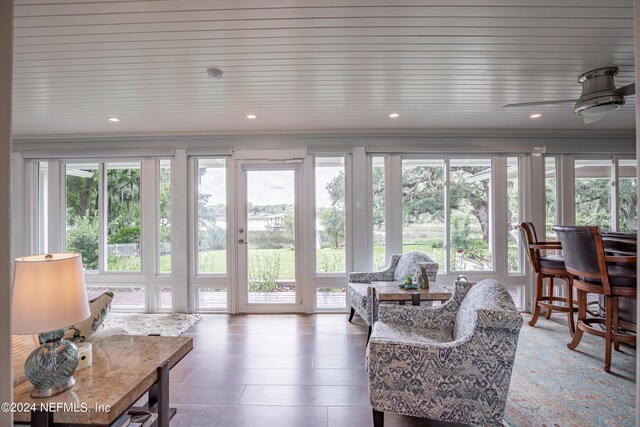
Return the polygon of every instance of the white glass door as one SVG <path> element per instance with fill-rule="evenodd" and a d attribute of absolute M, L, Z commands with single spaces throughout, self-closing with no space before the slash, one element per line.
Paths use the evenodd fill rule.
<path fill-rule="evenodd" d="M 299 285 L 299 262 L 301 258 L 298 227 L 298 199 L 298 163 L 239 161 L 237 210 L 238 214 L 237 243 L 239 312 L 293 312 L 302 310 Z"/>

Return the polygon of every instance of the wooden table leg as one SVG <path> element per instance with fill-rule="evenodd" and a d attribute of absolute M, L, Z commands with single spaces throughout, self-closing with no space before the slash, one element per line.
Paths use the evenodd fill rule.
<path fill-rule="evenodd" d="M 53 425 L 53 412 L 33 411 L 31 413 L 31 427 L 48 427 Z"/>
<path fill-rule="evenodd" d="M 414 294 L 412 294 L 412 305 L 415 306 L 420 306 L 420 294 L 416 293 Z"/>

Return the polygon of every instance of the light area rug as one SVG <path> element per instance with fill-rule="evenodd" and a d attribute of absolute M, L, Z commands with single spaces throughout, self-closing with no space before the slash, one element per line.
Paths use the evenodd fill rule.
<path fill-rule="evenodd" d="M 612 351 L 612 374 L 604 372 L 604 339 L 585 334 L 576 351 L 569 350 L 566 345 L 571 341 L 564 315 L 553 315 L 550 321 L 541 316 L 535 327 L 530 327 L 527 323 L 532 316 L 523 314 L 524 322 L 520 334 L 505 416 L 505 423 L 512 427 L 547 426 L 577 427 L 600 426 L 635 426 L 635 383 L 636 379 L 635 368 L 636 349 L 621 344 L 622 352 Z"/>
<path fill-rule="evenodd" d="M 105 329 L 117 327 L 125 330 L 132 335 L 141 335 L 158 334 L 162 336 L 178 336 L 188 329 L 201 319 L 201 316 L 196 314 L 181 314 L 177 313 L 167 314 L 120 313 L 111 312 L 104 321 Z"/>

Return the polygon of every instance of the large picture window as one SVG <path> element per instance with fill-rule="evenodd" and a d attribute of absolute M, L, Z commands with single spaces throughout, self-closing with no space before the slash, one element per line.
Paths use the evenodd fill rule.
<path fill-rule="evenodd" d="M 473 159 L 469 160 L 453 159 L 450 162 L 450 227 L 450 247 L 451 271 L 487 271 L 493 269 L 493 260 L 490 242 L 491 231 L 490 216 L 491 159 Z"/>
<path fill-rule="evenodd" d="M 198 250 L 197 273 L 227 273 L 227 234 L 226 205 L 227 183 L 226 176 L 226 159 L 218 158 L 202 158 L 197 160 L 197 245 Z"/>
<path fill-rule="evenodd" d="M 395 239 L 388 240 L 395 250 L 401 249 L 402 253 L 418 250 L 426 253 L 439 264 L 439 274 L 447 274 L 455 272 L 479 272 L 496 271 L 494 256 L 493 192 L 494 180 L 493 158 L 479 158 L 449 157 L 433 158 L 403 157 L 391 155 L 386 161 L 389 171 L 383 169 L 384 163 L 375 164 L 375 156 L 371 163 L 372 215 L 373 220 L 374 264 L 377 270 L 382 266 L 374 261 L 380 251 L 377 225 L 382 224 L 394 230 L 401 226 L 402 234 L 401 248 Z M 506 273 L 522 273 L 521 253 L 517 233 L 513 228 L 521 219 L 521 190 L 520 157 L 506 157 L 506 169 L 501 168 L 500 182 L 506 184 L 507 206 L 502 203 L 499 215 L 506 232 L 506 241 L 496 244 L 507 265 Z M 384 207 L 385 191 L 387 200 L 397 200 L 398 206 Z M 390 183 L 395 188 L 385 188 L 384 182 Z M 385 178 L 384 172 L 392 174 Z"/>
<path fill-rule="evenodd" d="M 100 166 L 98 163 L 68 163 L 66 167 L 66 251 L 80 253 L 86 270 L 99 270 L 99 265 L 100 248 L 99 227 L 100 222 L 99 213 L 100 202 L 99 195 Z"/>
<path fill-rule="evenodd" d="M 132 162 L 130 163 L 106 163 L 106 199 L 105 204 L 107 208 L 107 260 L 106 271 L 141 271 L 141 202 L 140 198 L 141 170 L 141 162 Z"/>
<path fill-rule="evenodd" d="M 575 160 L 575 219 L 576 225 L 598 226 L 603 230 L 612 230 L 611 224 L 612 220 L 611 215 L 611 176 L 612 159 L 586 159 L 584 160 Z"/>
<path fill-rule="evenodd" d="M 435 261 L 444 267 L 445 263 L 444 251 L 445 241 L 445 160 L 403 159 L 402 164 L 402 231 L 403 252 L 414 250 L 424 251 Z"/>
<path fill-rule="evenodd" d="M 159 160 L 159 246 L 160 261 L 159 264 L 159 273 L 164 274 L 171 273 L 172 269 L 171 242 L 171 161 L 167 159 Z"/>
<path fill-rule="evenodd" d="M 141 266 L 141 162 L 110 162 L 108 163 L 68 163 L 65 170 L 66 178 L 65 198 L 66 204 L 66 250 L 80 253 L 86 270 L 120 271 L 141 272 Z M 104 232 L 100 227 L 104 223 Z M 103 243 L 105 249 L 101 250 Z"/>
<path fill-rule="evenodd" d="M 380 271 L 387 265 L 386 240 L 386 205 L 385 158 L 380 156 L 371 158 L 372 168 L 371 174 L 372 184 L 372 198 L 373 242 L 373 267 L 374 271 Z"/>
<path fill-rule="evenodd" d="M 508 201 L 507 222 L 507 271 L 510 273 L 519 273 L 522 271 L 521 262 L 521 249 L 518 225 L 521 221 L 520 209 L 521 205 L 520 200 L 521 196 L 520 175 L 520 165 L 518 157 L 509 157 L 507 160 L 507 195 Z"/>
<path fill-rule="evenodd" d="M 546 232 L 546 237 L 542 236 L 539 236 L 540 239 L 548 240 L 557 238 L 552 228 L 554 225 L 559 223 L 558 212 L 557 187 L 558 183 L 557 176 L 556 157 L 545 157 L 545 210 Z"/>
<path fill-rule="evenodd" d="M 342 273 L 346 271 L 346 259 L 345 242 L 346 228 L 345 205 L 345 157 L 317 157 L 315 161 L 316 239 L 316 272 L 321 273 Z"/>
<path fill-rule="evenodd" d="M 624 232 L 633 231 L 637 231 L 638 227 L 637 214 L 637 200 L 638 196 L 637 177 L 637 161 L 634 159 L 621 159 L 618 164 L 619 184 L 619 189 L 618 210 L 619 214 L 618 221 L 619 223 L 618 230 Z"/>

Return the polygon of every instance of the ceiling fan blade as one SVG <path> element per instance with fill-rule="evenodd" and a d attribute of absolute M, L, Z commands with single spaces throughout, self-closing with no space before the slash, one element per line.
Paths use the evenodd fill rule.
<path fill-rule="evenodd" d="M 502 109 L 503 108 L 524 107 L 531 106 L 548 105 L 557 104 L 574 103 L 578 100 L 574 99 L 567 99 L 563 100 L 543 101 L 536 102 L 516 103 L 503 105 Z"/>
<path fill-rule="evenodd" d="M 636 93 L 635 88 L 635 83 L 631 83 L 631 84 L 617 88 L 616 91 L 620 93 L 624 96 L 628 96 L 633 95 Z"/>

